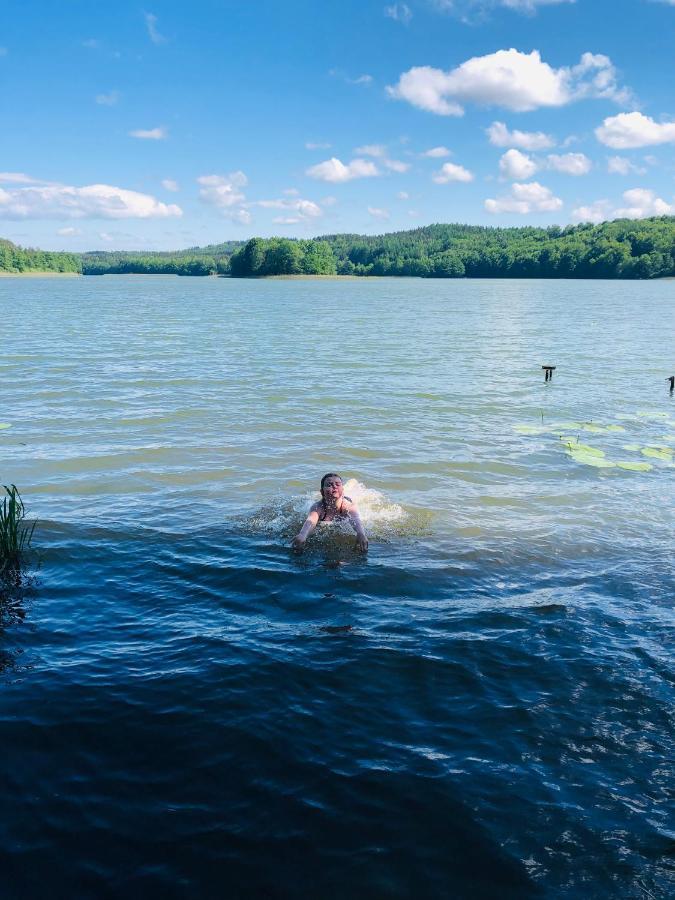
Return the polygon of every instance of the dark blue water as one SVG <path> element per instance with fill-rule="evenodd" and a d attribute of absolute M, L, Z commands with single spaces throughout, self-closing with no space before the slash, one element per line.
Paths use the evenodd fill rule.
<path fill-rule="evenodd" d="M 477 296 L 443 295 L 449 286 L 409 282 L 354 286 L 365 295 L 340 295 L 349 326 L 374 341 L 371 316 L 378 318 L 380 354 L 358 352 L 352 367 L 319 374 L 323 343 L 308 362 L 299 353 L 264 380 L 271 353 L 279 354 L 277 316 L 294 342 L 306 283 L 247 284 L 240 307 L 228 281 L 83 280 L 74 286 L 6 287 L 5 314 L 22 339 L 15 359 L 6 360 L 2 476 L 21 485 L 29 510 L 38 516 L 35 553 L 23 584 L 5 586 L 0 632 L 1 868 L 3 896 L 20 898 L 357 897 L 668 897 L 675 886 L 673 585 L 673 472 L 667 452 L 647 472 L 585 466 L 567 456 L 556 434 L 522 435 L 511 426 L 554 418 L 587 420 L 622 423 L 622 433 L 576 430 L 612 459 L 631 458 L 625 445 L 664 446 L 672 409 L 665 387 L 634 383 L 636 370 L 658 346 L 666 299 L 652 285 L 653 319 L 626 300 L 618 315 L 623 333 L 633 315 L 635 355 L 628 364 L 600 330 L 568 362 L 585 374 L 592 345 L 611 362 L 606 382 L 560 375 L 544 395 L 539 375 L 514 362 L 513 341 L 501 351 L 506 373 L 472 385 L 459 354 Z M 372 542 L 367 558 L 354 552 L 350 536 L 326 528 L 299 558 L 287 546 L 331 456 L 354 481 Z M 213 378 L 200 375 L 204 343 L 171 323 L 213 319 L 216 334 L 244 327 L 255 290 L 260 293 L 247 358 L 212 357 Z M 533 344 L 550 340 L 561 309 L 539 307 L 531 284 L 510 285 L 513 317 L 524 303 Z M 420 290 L 437 324 L 449 302 L 457 339 L 445 358 L 431 326 L 402 351 L 397 337 L 420 315 Z M 325 284 L 306 315 L 328 330 L 342 285 Z M 597 315 L 611 286 L 592 285 L 570 320 Z M 307 395 L 316 419 L 340 397 L 346 407 L 313 430 L 303 400 L 309 371 L 316 374 Z M 113 322 L 104 337 L 85 321 L 89 315 Z M 164 365 L 157 342 L 177 343 Z M 417 285 L 414 309 L 404 303 L 407 286 Z M 372 391 L 383 368 L 391 367 L 387 385 Z M 418 361 L 397 370 L 400 352 Z M 194 309 L 180 313 L 186 290 Z"/>

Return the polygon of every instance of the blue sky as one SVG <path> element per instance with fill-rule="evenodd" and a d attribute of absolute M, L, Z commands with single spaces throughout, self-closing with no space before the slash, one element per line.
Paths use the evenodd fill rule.
<path fill-rule="evenodd" d="M 338 232 L 381 233 L 442 221 L 494 225 L 556 224 L 675 213 L 675 116 L 674 77 L 675 0 L 339 0 L 279 0 L 101 3 L 4 0 L 0 41 L 0 237 L 48 249 L 171 249 L 260 235 L 309 236 Z"/>

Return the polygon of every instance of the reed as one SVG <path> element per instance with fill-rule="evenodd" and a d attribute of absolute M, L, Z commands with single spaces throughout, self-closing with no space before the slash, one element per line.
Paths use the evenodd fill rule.
<path fill-rule="evenodd" d="M 3 485 L 5 495 L 0 506 L 0 574 L 18 570 L 21 566 L 22 556 L 29 549 L 36 522 L 30 524 L 25 521 L 25 508 L 17 487 L 13 484 L 9 486 Z"/>

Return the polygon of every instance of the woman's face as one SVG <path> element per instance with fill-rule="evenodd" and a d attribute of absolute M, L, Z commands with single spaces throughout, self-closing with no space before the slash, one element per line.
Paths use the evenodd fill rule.
<path fill-rule="evenodd" d="M 341 479 L 336 476 L 332 476 L 324 481 L 323 490 L 323 495 L 324 499 L 335 501 L 339 500 L 343 494 L 343 484 Z"/>

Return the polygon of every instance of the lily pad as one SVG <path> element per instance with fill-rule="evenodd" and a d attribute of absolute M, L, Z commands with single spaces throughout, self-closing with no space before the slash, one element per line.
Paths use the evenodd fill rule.
<path fill-rule="evenodd" d="M 604 451 L 586 444 L 575 441 L 571 441 L 561 437 L 561 440 L 566 440 L 566 448 L 570 453 L 577 452 L 600 457 L 604 457 L 605 455 Z"/>
<path fill-rule="evenodd" d="M 641 448 L 641 453 L 646 456 L 667 461 L 671 461 L 674 452 L 669 448 L 647 447 Z"/>
<path fill-rule="evenodd" d="M 618 462 L 616 465 L 621 468 L 633 471 L 648 471 L 654 468 L 650 463 L 644 462 Z"/>
<path fill-rule="evenodd" d="M 604 455 L 600 456 L 595 453 L 591 453 L 581 450 L 571 449 L 567 451 L 569 456 L 577 462 L 583 464 L 599 468 L 606 468 L 615 467 L 615 463 L 605 458 Z"/>

